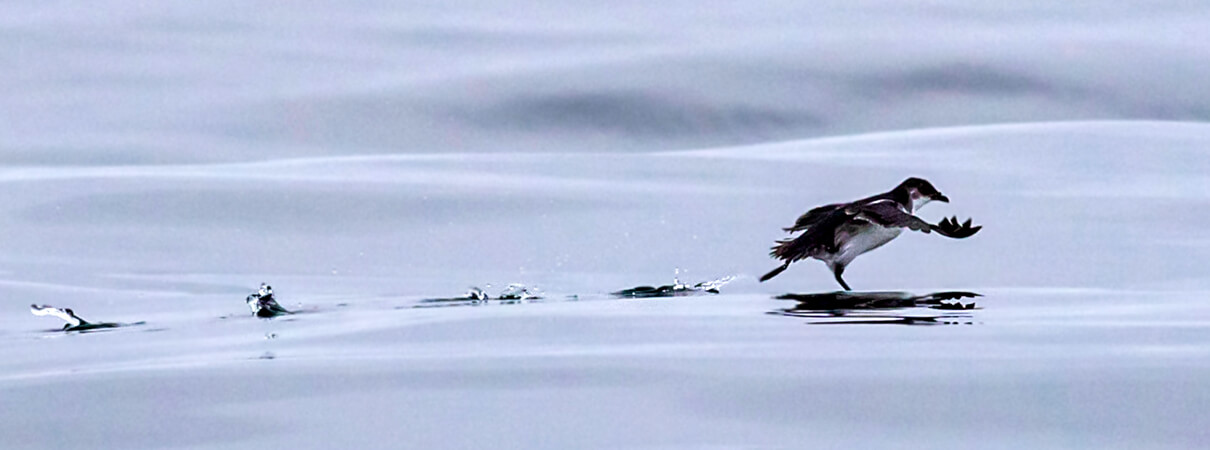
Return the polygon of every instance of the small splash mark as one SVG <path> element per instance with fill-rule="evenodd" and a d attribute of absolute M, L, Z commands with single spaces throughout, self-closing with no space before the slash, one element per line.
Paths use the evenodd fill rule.
<path fill-rule="evenodd" d="M 71 308 L 59 308 L 48 305 L 30 305 L 31 313 L 38 316 L 50 316 L 57 317 L 67 322 L 59 331 L 78 334 L 105 331 L 117 328 L 146 325 L 146 322 L 142 321 L 131 323 L 101 322 L 89 322 L 77 316 Z"/>
<path fill-rule="evenodd" d="M 629 298 L 650 298 L 684 296 L 706 294 L 718 294 L 723 286 L 735 280 L 735 277 L 730 275 L 689 285 L 679 280 L 680 268 L 675 268 L 674 273 L 674 279 L 673 284 L 656 287 L 650 286 L 640 286 L 611 293 L 612 295 Z"/>
<path fill-rule="evenodd" d="M 696 289 L 711 293 L 719 293 L 721 288 L 727 284 L 735 280 L 735 276 L 730 275 L 717 279 L 698 283 L 693 287 Z"/>
<path fill-rule="evenodd" d="M 468 290 L 464 295 L 459 297 L 439 298 L 433 298 L 421 300 L 419 305 L 415 305 L 412 307 L 434 307 L 457 306 L 477 306 L 485 303 L 490 299 L 490 295 L 480 288 L 472 286 Z"/>
<path fill-rule="evenodd" d="M 962 302 L 953 302 L 951 303 L 941 302 L 935 305 L 931 305 L 930 308 L 940 310 L 971 310 L 976 309 L 976 303 L 963 304 Z"/>
<path fill-rule="evenodd" d="M 83 325 L 90 324 L 87 321 L 77 316 L 71 308 L 59 308 L 49 305 L 44 305 L 30 304 L 30 310 L 33 315 L 40 316 L 50 316 L 59 318 L 67 322 L 62 329 L 66 330 Z"/>
<path fill-rule="evenodd" d="M 490 295 L 483 290 L 475 286 L 471 286 L 463 297 L 477 303 L 478 302 L 485 302 L 490 299 Z M 487 286 L 490 288 L 490 285 Z"/>
<path fill-rule="evenodd" d="M 523 284 L 517 283 L 512 283 L 505 288 L 497 298 L 503 301 L 514 301 L 512 302 L 527 300 L 540 299 L 542 298 L 541 293 L 537 288 L 531 288 Z"/>
<path fill-rule="evenodd" d="M 257 291 L 247 296 L 245 301 L 254 316 L 264 318 L 272 318 L 281 315 L 291 314 L 293 313 L 281 306 L 275 299 L 272 287 L 263 282 Z"/>
<path fill-rule="evenodd" d="M 496 300 L 503 304 L 514 304 L 542 299 L 542 293 L 539 289 L 519 283 L 510 283 L 497 297 L 492 297 L 486 290 L 473 286 L 462 297 L 440 298 L 434 298 L 421 300 L 422 305 L 417 305 L 413 307 L 456 306 L 463 306 L 468 305 L 475 306 L 488 304 L 492 300 Z M 486 287 L 490 289 L 491 285 L 487 283 Z"/>

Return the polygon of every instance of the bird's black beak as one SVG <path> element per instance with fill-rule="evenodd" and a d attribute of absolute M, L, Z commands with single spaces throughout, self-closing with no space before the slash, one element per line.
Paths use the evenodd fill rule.
<path fill-rule="evenodd" d="M 933 200 L 939 201 L 942 202 L 949 203 L 949 198 L 942 194 L 939 193 L 934 196 L 933 195 Z"/>

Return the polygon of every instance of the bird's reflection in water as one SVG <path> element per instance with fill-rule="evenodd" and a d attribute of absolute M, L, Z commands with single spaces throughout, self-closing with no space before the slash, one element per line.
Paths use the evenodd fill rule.
<path fill-rule="evenodd" d="M 976 293 L 961 291 L 951 291 L 920 295 L 904 292 L 862 292 L 840 291 L 839 292 L 804 294 L 785 294 L 775 298 L 782 300 L 790 300 L 798 303 L 793 307 L 774 310 L 769 313 L 783 316 L 819 319 L 807 323 L 818 325 L 866 324 L 873 325 L 966 325 L 975 324 L 969 311 L 975 310 L 975 303 L 963 304 L 960 299 L 982 296 Z M 950 311 L 945 313 L 922 314 L 925 311 Z"/>

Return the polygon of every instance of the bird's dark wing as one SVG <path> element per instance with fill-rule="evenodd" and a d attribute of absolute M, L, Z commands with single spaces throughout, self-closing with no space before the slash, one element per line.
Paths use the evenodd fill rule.
<path fill-rule="evenodd" d="M 982 226 L 972 226 L 971 218 L 959 225 L 957 217 L 943 219 L 937 225 L 930 224 L 922 219 L 907 212 L 894 201 L 877 201 L 863 205 L 853 205 L 849 207 L 847 212 L 857 214 L 859 218 L 864 218 L 880 225 L 890 227 L 900 227 L 927 233 L 934 231 L 941 235 L 952 238 L 961 239 L 972 236 L 981 230 Z"/>
<path fill-rule="evenodd" d="M 909 213 L 893 200 L 883 200 L 864 204 L 855 204 L 846 209 L 848 213 L 857 215 L 879 225 L 890 227 L 907 228 L 914 231 L 929 233 L 933 230 L 933 226 L 922 219 Z"/>
<path fill-rule="evenodd" d="M 828 217 L 829 214 L 838 209 L 850 207 L 854 205 L 862 205 L 885 200 L 894 200 L 893 191 L 864 198 L 848 203 L 842 203 L 830 204 L 814 208 L 800 216 L 792 227 L 784 228 L 784 230 L 791 233 L 803 231 L 818 223 Z"/>
<path fill-rule="evenodd" d="M 846 209 L 839 206 L 832 210 L 815 222 L 800 235 L 796 237 L 777 241 L 770 253 L 772 257 L 783 260 L 788 263 L 808 258 L 818 253 L 834 252 L 836 248 L 836 231 L 847 222 L 854 219 L 853 215 L 846 212 Z"/>
<path fill-rule="evenodd" d="M 805 230 L 825 219 L 828 215 L 837 210 L 847 205 L 845 204 L 830 204 L 814 208 L 803 214 L 798 218 L 793 226 L 783 229 L 787 232 L 793 233 Z"/>

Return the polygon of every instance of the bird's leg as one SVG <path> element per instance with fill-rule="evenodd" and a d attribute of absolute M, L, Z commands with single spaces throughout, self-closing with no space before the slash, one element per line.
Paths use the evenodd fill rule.
<path fill-rule="evenodd" d="M 833 271 L 836 279 L 843 289 L 847 291 L 851 291 L 851 289 L 843 279 L 842 275 L 845 269 L 845 265 L 836 264 L 838 265 L 833 266 Z"/>

